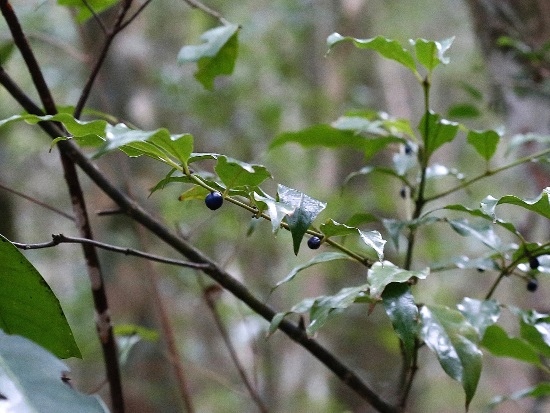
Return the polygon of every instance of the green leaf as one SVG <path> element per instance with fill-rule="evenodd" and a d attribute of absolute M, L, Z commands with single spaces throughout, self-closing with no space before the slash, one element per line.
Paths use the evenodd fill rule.
<path fill-rule="evenodd" d="M 391 143 L 396 143 L 403 142 L 403 139 L 393 136 L 371 137 L 373 136 L 366 137 L 359 135 L 353 130 L 339 129 L 333 126 L 324 124 L 320 124 L 295 132 L 286 132 L 279 135 L 271 142 L 270 149 L 277 147 L 290 142 L 297 143 L 305 147 L 313 147 L 320 146 L 330 148 L 337 148 L 350 147 L 364 153 L 367 159 Z"/>
<path fill-rule="evenodd" d="M 416 55 L 418 62 L 426 68 L 430 72 L 437 67 L 440 63 L 447 64 L 451 61 L 449 58 L 444 56 L 445 52 L 450 48 L 454 40 L 454 36 L 440 42 L 434 41 L 430 41 L 423 39 L 411 40 L 410 43 L 414 46 Z"/>
<path fill-rule="evenodd" d="M 479 340 L 483 338 L 486 328 L 496 323 L 500 315 L 500 305 L 494 300 L 487 300 L 483 301 L 465 297 L 460 304 L 457 305 L 458 310 L 463 314 L 466 319 L 477 331 Z"/>
<path fill-rule="evenodd" d="M 530 397 L 539 398 L 546 397 L 550 395 L 550 382 L 542 382 L 535 386 L 520 390 L 508 396 L 497 396 L 491 401 L 489 406 L 492 407 L 496 406 L 496 405 L 506 401 L 517 401 L 526 397 Z"/>
<path fill-rule="evenodd" d="M 358 234 L 363 242 L 369 247 L 375 250 L 379 260 L 383 261 L 383 250 L 386 242 L 378 231 L 362 231 L 357 228 L 342 224 L 331 219 L 320 226 L 320 230 L 326 237 L 339 236 L 344 236 L 354 234 Z"/>
<path fill-rule="evenodd" d="M 265 197 L 255 192 L 254 195 L 255 202 L 264 204 L 267 208 L 267 212 L 271 220 L 272 230 L 275 235 L 280 228 L 283 218 L 293 212 L 294 208 L 287 204 L 282 202 L 279 202 L 270 197 Z"/>
<path fill-rule="evenodd" d="M 368 276 L 367 276 L 370 286 L 370 296 L 374 298 L 379 297 L 382 293 L 387 285 L 391 283 L 403 283 L 414 277 L 421 279 L 425 279 L 429 273 L 429 269 L 427 268 L 422 271 L 411 271 L 402 269 L 388 261 L 384 261 L 383 263 L 379 262 L 374 263 L 368 271 Z"/>
<path fill-rule="evenodd" d="M 498 225 L 504 228 L 517 236 L 519 233 L 513 224 L 496 218 L 488 214 L 484 210 L 478 209 L 472 209 L 464 206 L 460 204 L 449 205 L 444 207 L 443 209 L 459 211 L 467 213 L 475 217 L 482 218 L 486 220 L 492 221 L 493 223 Z"/>
<path fill-rule="evenodd" d="M 421 330 L 421 337 L 429 348 L 436 353 L 441 366 L 448 375 L 462 384 L 466 397 L 465 405 L 467 409 L 475 393 L 481 372 L 482 364 L 482 354 L 476 344 L 478 340 L 477 332 L 460 312 L 443 306 L 423 306 L 420 311 L 422 325 Z"/>
<path fill-rule="evenodd" d="M 112 6 L 116 4 L 119 0 L 87 0 L 87 2 L 83 2 L 82 0 L 58 0 L 58 4 L 62 6 L 67 6 L 74 7 L 77 11 L 76 17 L 78 22 L 82 23 L 94 16 L 93 15 L 89 8 L 93 9 L 96 14 L 98 14 Z"/>
<path fill-rule="evenodd" d="M 272 289 L 272 291 L 281 285 L 290 281 L 295 278 L 295 277 L 299 272 L 312 266 L 321 263 L 330 262 L 330 261 L 346 259 L 349 260 L 353 260 L 349 255 L 338 252 L 325 252 L 316 255 L 316 256 L 304 264 L 293 268 L 287 276 L 276 284 Z"/>
<path fill-rule="evenodd" d="M 0 127 L 7 124 L 18 121 L 24 121 L 30 124 L 36 124 L 42 121 L 53 121 L 62 123 L 70 134 L 79 137 L 84 137 L 88 135 L 105 136 L 105 131 L 107 124 L 107 122 L 103 120 L 83 121 L 76 119 L 71 115 L 67 113 L 59 113 L 55 115 L 36 116 L 31 114 L 17 115 L 12 116 L 6 119 L 0 120 Z"/>
<path fill-rule="evenodd" d="M 15 49 L 15 45 L 13 41 L 4 41 L 0 43 L 0 65 L 5 65 L 11 56 L 14 49 Z"/>
<path fill-rule="evenodd" d="M 490 248 L 498 252 L 502 252 L 504 247 L 500 239 L 495 232 L 493 227 L 488 223 L 483 222 L 474 224 L 464 219 L 458 219 L 456 220 L 448 220 L 449 223 L 456 232 L 463 236 L 473 236 Z"/>
<path fill-rule="evenodd" d="M 18 249 L 0 234 L 0 282 L 2 289 L 0 296 L 0 328 L 9 334 L 17 334 L 32 340 L 61 358 L 82 357 L 60 304 L 57 298 L 40 274 Z"/>
<path fill-rule="evenodd" d="M 539 355 L 535 349 L 528 343 L 520 338 L 515 338 L 509 337 L 502 327 L 495 324 L 487 327 L 485 334 L 481 343 L 490 353 L 496 356 L 512 358 L 538 366 L 541 366 Z"/>
<path fill-rule="evenodd" d="M 327 45 L 329 50 L 337 44 L 346 41 L 351 41 L 357 48 L 374 50 L 387 59 L 393 60 L 401 64 L 407 68 L 413 73 L 418 76 L 414 59 L 409 51 L 403 48 L 401 44 L 395 40 L 389 39 L 382 36 L 378 36 L 374 38 L 366 39 L 358 39 L 350 37 L 345 37 L 337 33 L 332 33 L 327 39 Z"/>
<path fill-rule="evenodd" d="M 63 382 L 62 378 L 69 372 L 69 368 L 52 354 L 28 339 L 17 335 L 8 335 L 0 330 L 0 356 L 1 408 L 2 412 L 41 413 L 105 413 L 109 411 L 98 397 L 82 394 Z"/>
<path fill-rule="evenodd" d="M 481 156 L 487 161 L 491 159 L 495 153 L 500 139 L 499 135 L 496 131 L 492 130 L 482 131 L 478 131 L 470 130 L 467 135 L 467 142 L 472 145 Z"/>
<path fill-rule="evenodd" d="M 542 314 L 533 310 L 529 311 L 520 311 L 520 336 L 527 342 L 537 351 L 545 357 L 550 358 L 550 316 L 546 314 Z"/>
<path fill-rule="evenodd" d="M 326 203 L 314 199 L 303 193 L 291 188 L 278 184 L 278 194 L 280 202 L 290 205 L 294 210 L 287 218 L 287 222 L 293 238 L 294 254 L 298 254 L 302 239 L 308 229 L 319 213 L 326 208 Z"/>
<path fill-rule="evenodd" d="M 219 155 L 215 169 L 215 170 L 221 180 L 226 186 L 229 189 L 233 188 L 256 187 L 268 178 L 271 178 L 271 175 L 265 167 L 261 165 L 250 164 L 233 159 L 223 155 Z"/>
<path fill-rule="evenodd" d="M 178 63 L 197 62 L 197 70 L 194 75 L 197 80 L 208 90 L 212 90 L 214 86 L 214 79 L 220 75 L 230 75 L 233 71 L 238 52 L 238 36 L 239 26 L 234 24 L 228 24 L 209 30 L 201 35 L 201 39 L 204 43 L 197 46 L 184 46 L 180 51 L 178 55 Z"/>
<path fill-rule="evenodd" d="M 440 147 L 444 144 L 452 141 L 455 137 L 458 131 L 459 123 L 453 122 L 443 119 L 437 114 L 429 110 L 422 118 L 418 127 L 419 130 L 423 138 L 425 149 L 427 159 Z"/>
<path fill-rule="evenodd" d="M 320 230 L 325 237 L 342 236 L 353 234 L 357 234 L 359 230 L 357 228 L 353 227 L 343 224 L 337 222 L 331 219 L 330 219 L 324 223 L 320 226 Z"/>
<path fill-rule="evenodd" d="M 361 240 L 369 247 L 373 249 L 376 253 L 378 257 L 379 261 L 382 261 L 384 257 L 384 252 L 383 252 L 386 240 L 384 240 L 379 232 L 374 230 L 372 231 L 366 231 L 358 230 Z"/>
<path fill-rule="evenodd" d="M 467 103 L 461 103 L 459 104 L 455 104 L 451 106 L 448 110 L 447 115 L 450 118 L 476 118 L 481 116 L 481 111 L 474 105 Z"/>
<path fill-rule="evenodd" d="M 550 200 L 549 202 L 550 187 L 548 187 L 543 189 L 540 195 L 532 199 L 522 199 L 512 195 L 507 195 L 497 199 L 491 196 L 486 197 L 482 202 L 481 205 L 484 212 L 494 218 L 496 218 L 495 209 L 497 205 L 508 204 L 515 205 L 536 213 L 550 220 Z"/>
<path fill-rule="evenodd" d="M 387 285 L 382 294 L 383 305 L 396 333 L 402 342 L 406 357 L 406 362 L 409 366 L 413 356 L 418 334 L 419 320 L 419 312 L 409 286 L 403 283 L 391 283 Z"/>

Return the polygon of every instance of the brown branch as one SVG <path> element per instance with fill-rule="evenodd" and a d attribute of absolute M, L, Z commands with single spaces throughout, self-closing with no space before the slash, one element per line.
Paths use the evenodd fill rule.
<path fill-rule="evenodd" d="M 199 250 L 172 232 L 134 201 L 113 185 L 72 141 L 65 141 L 58 144 L 66 146 L 67 154 L 101 190 L 117 204 L 124 213 L 145 227 L 159 238 L 193 262 L 206 263 L 210 265 L 204 272 L 244 303 L 256 313 L 269 321 L 275 316 L 276 312 L 251 293 L 247 287 L 227 272 Z M 356 373 L 341 362 L 333 353 L 326 349 L 315 340 L 308 337 L 306 333 L 296 324 L 284 319 L 278 326 L 288 337 L 302 346 L 337 376 L 347 386 L 381 413 L 399 413 L 400 409 L 389 404 L 380 398 L 377 393 L 366 384 Z M 37 115 L 44 115 L 41 111 L 28 96 L 23 93 L 5 72 L 0 69 L 0 82 L 23 107 L 27 112 Z M 42 122 L 40 125 L 49 135 L 53 139 L 61 135 L 59 128 L 53 122 Z"/>
<path fill-rule="evenodd" d="M 82 244 L 87 269 L 91 284 L 94 304 L 97 315 L 96 325 L 103 353 L 104 361 L 109 382 L 112 406 L 114 413 L 124 413 L 124 403 L 116 343 L 114 338 L 103 277 L 98 256 L 94 246 L 87 244 Z M 0 9 L 9 28 L 14 42 L 20 51 L 36 88 L 46 113 L 52 115 L 57 113 L 56 105 L 44 78 L 41 69 L 27 40 L 17 17 L 11 5 L 8 0 L 0 0 Z M 74 162 L 66 155 L 67 145 L 60 144 L 58 146 L 65 179 L 70 196 L 75 216 L 75 224 L 83 238 L 93 239 L 93 236 L 87 212 L 86 205 Z M 64 130 L 60 130 L 59 136 L 65 136 Z M 7 75 L 3 70 L 2 74 Z"/>

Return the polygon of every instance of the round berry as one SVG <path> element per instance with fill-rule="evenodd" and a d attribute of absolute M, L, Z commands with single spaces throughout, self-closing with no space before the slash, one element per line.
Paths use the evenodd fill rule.
<path fill-rule="evenodd" d="M 212 210 L 216 210 L 222 206 L 223 202 L 223 197 L 221 193 L 216 191 L 208 194 L 205 199 L 205 203 L 208 208 Z"/>
<path fill-rule="evenodd" d="M 310 249 L 317 249 L 320 247 L 321 243 L 321 239 L 318 237 L 317 236 L 313 236 L 308 240 L 307 244 Z"/>
<path fill-rule="evenodd" d="M 538 283 L 536 279 L 533 278 L 529 280 L 527 284 L 527 290 L 530 292 L 534 292 L 536 291 L 538 287 Z"/>
<path fill-rule="evenodd" d="M 530 257 L 529 260 L 529 266 L 530 268 L 535 270 L 536 269 L 539 267 L 540 263 L 537 257 Z"/>

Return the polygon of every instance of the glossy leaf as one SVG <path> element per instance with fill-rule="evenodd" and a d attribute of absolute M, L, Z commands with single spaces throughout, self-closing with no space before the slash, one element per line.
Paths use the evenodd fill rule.
<path fill-rule="evenodd" d="M 451 210 L 463 212 L 475 217 L 480 218 L 491 221 L 496 224 L 504 228 L 514 234 L 519 234 L 517 230 L 513 224 L 496 218 L 494 216 L 487 213 L 482 209 L 472 209 L 464 206 L 460 204 L 454 204 L 452 205 L 446 205 L 443 209 Z"/>
<path fill-rule="evenodd" d="M 253 187 L 257 186 L 267 179 L 272 177 L 267 169 L 263 165 L 250 164 L 233 159 L 223 155 L 219 155 L 215 169 L 215 170 L 221 180 L 226 186 L 229 189 L 247 187 Z"/>
<path fill-rule="evenodd" d="M 496 323 L 500 315 L 500 305 L 494 300 L 487 300 L 483 301 L 465 297 L 460 304 L 457 305 L 458 310 L 462 313 L 468 322 L 476 329 L 480 341 L 483 338 L 486 328 Z"/>
<path fill-rule="evenodd" d="M 478 335 L 476 330 L 459 311 L 441 306 L 423 306 L 420 311 L 422 325 L 421 330 L 421 337 L 429 348 L 435 352 L 442 367 L 449 376 L 462 384 L 466 397 L 466 409 L 467 409 L 475 393 L 481 372 L 482 364 L 482 354 L 477 346 Z"/>
<path fill-rule="evenodd" d="M 212 90 L 214 86 L 214 79 L 220 75 L 230 75 L 233 71 L 238 52 L 238 36 L 239 26 L 234 24 L 228 24 L 206 31 L 201 37 L 204 43 L 197 46 L 184 46 L 180 51 L 178 55 L 178 63 L 197 62 L 197 70 L 194 75 L 197 80 L 208 90 Z"/>
<path fill-rule="evenodd" d="M 458 123 L 446 120 L 439 117 L 441 116 L 430 111 L 423 116 L 418 127 L 419 130 L 423 138 L 425 149 L 427 159 L 439 148 L 444 144 L 452 141 L 455 137 L 458 131 Z"/>
<path fill-rule="evenodd" d="M 391 283 L 387 285 L 382 294 L 383 305 L 388 316 L 396 333 L 402 342 L 404 351 L 407 358 L 407 365 L 412 359 L 419 330 L 419 312 L 409 286 L 403 283 Z"/>
<path fill-rule="evenodd" d="M 365 136 L 359 135 L 355 130 L 338 129 L 333 126 L 324 124 L 320 124 L 295 132 L 286 132 L 279 135 L 272 141 L 270 148 L 274 148 L 287 143 L 297 143 L 305 147 L 315 147 L 340 148 L 349 147 L 364 153 L 367 159 L 388 145 L 392 143 L 402 142 L 402 139 L 391 135 L 381 137 Z"/>
<path fill-rule="evenodd" d="M 413 73 L 418 75 L 414 59 L 409 51 L 403 48 L 401 44 L 395 40 L 389 39 L 382 36 L 378 36 L 374 38 L 366 39 L 358 39 L 351 37 L 345 37 L 337 33 L 332 33 L 327 39 L 327 45 L 329 50 L 337 44 L 346 41 L 352 42 L 357 48 L 374 50 L 387 59 L 393 60 L 401 64 L 407 68 Z"/>
<path fill-rule="evenodd" d="M 259 195 L 256 191 L 253 195 L 256 203 L 261 203 L 265 205 L 269 216 L 271 221 L 272 229 L 273 233 L 276 234 L 280 228 L 282 220 L 286 216 L 290 214 L 294 211 L 293 207 L 285 203 L 277 201 L 270 197 Z"/>
<path fill-rule="evenodd" d="M 502 327 L 495 324 L 488 327 L 487 328 L 481 344 L 495 356 L 513 358 L 528 363 L 540 366 L 541 364 L 538 352 L 528 343 L 521 338 L 509 337 Z"/>
<path fill-rule="evenodd" d="M 291 206 L 295 210 L 287 216 L 287 221 L 293 240 L 294 254 L 298 254 L 302 239 L 308 229 L 320 212 L 326 208 L 326 203 L 316 200 L 301 192 L 280 184 L 278 186 L 278 195 L 280 201 Z"/>
<path fill-rule="evenodd" d="M 343 236 L 353 234 L 357 234 L 359 230 L 357 228 L 342 224 L 331 219 L 321 225 L 320 229 L 324 236 L 328 237 L 339 236 Z"/>
<path fill-rule="evenodd" d="M 96 14 L 98 14 L 116 4 L 119 0 L 87 0 L 85 3 L 81 0 L 57 0 L 58 4 L 64 6 L 69 6 L 75 8 L 77 12 L 76 14 L 76 18 L 79 23 L 82 23 L 89 19 L 93 17 L 90 7 Z"/>
<path fill-rule="evenodd" d="M 452 228 L 458 233 L 463 236 L 473 236 L 490 248 L 496 251 L 503 251 L 503 246 L 501 240 L 494 231 L 494 228 L 488 223 L 483 222 L 474 224 L 464 219 L 448 220 Z"/>
<path fill-rule="evenodd" d="M 69 373 L 69 368 L 61 361 L 43 348 L 31 341 L 18 335 L 8 335 L 0 330 L 0 380 L 1 386 L 0 411 L 5 412 L 32 413 L 104 413 L 109 411 L 99 398 L 79 393 L 61 379 Z"/>
<path fill-rule="evenodd" d="M 50 351 L 60 358 L 82 357 L 57 297 L 40 274 L 18 249 L 0 234 L 0 283 L 2 287 L 0 295 L 0 329 L 9 334 L 18 334 L 31 340 Z"/>
<path fill-rule="evenodd" d="M 451 38 L 445 39 L 439 42 L 422 39 L 412 40 L 409 42 L 414 46 L 417 60 L 422 65 L 430 72 L 440 64 L 448 64 L 451 60 L 443 55 L 450 47 L 454 41 L 454 37 Z"/>
<path fill-rule="evenodd" d="M 383 260 L 383 252 L 386 241 L 382 239 L 381 234 L 377 231 L 362 231 L 357 228 L 342 224 L 331 219 L 321 225 L 320 228 L 321 232 L 327 237 L 340 236 L 344 236 L 354 234 L 358 234 L 363 242 L 369 247 L 375 250 L 379 260 Z"/>
<path fill-rule="evenodd" d="M 520 311 L 520 336 L 534 348 L 538 352 L 545 357 L 550 358 L 550 316 L 546 314 L 542 314 L 533 310 L 529 311 Z"/>
<path fill-rule="evenodd" d="M 415 271 L 405 270 L 400 268 L 388 261 L 384 261 L 383 263 L 379 262 L 374 263 L 368 271 L 368 279 L 370 286 L 370 295 L 375 298 L 380 296 L 388 284 L 393 283 L 402 283 L 406 282 L 412 278 L 415 277 L 419 279 L 425 279 L 429 273 L 429 269 L 428 268 L 422 271 Z"/>
<path fill-rule="evenodd" d="M 492 130 L 482 131 L 478 131 L 470 130 L 467 135 L 467 142 L 474 147 L 477 152 L 487 161 L 491 159 L 495 153 L 500 139 L 499 135 L 496 131 Z"/>
<path fill-rule="evenodd" d="M 371 231 L 366 231 L 358 230 L 361 240 L 369 247 L 373 249 L 376 253 L 378 257 L 379 261 L 382 261 L 384 257 L 384 247 L 386 243 L 386 240 L 384 240 L 379 232 L 375 230 Z"/>
<path fill-rule="evenodd" d="M 549 197 L 550 191 L 550 187 L 546 187 L 537 198 L 529 199 L 524 199 L 511 195 L 507 195 L 497 199 L 491 196 L 486 197 L 481 203 L 483 211 L 492 217 L 496 219 L 495 209 L 497 205 L 507 204 L 519 206 L 523 208 L 536 213 L 550 220 L 550 202 Z"/>
<path fill-rule="evenodd" d="M 281 285 L 290 281 L 294 279 L 299 272 L 312 266 L 318 264 L 332 261 L 345 259 L 352 260 L 352 259 L 349 255 L 338 252 L 326 252 L 315 255 L 316 256 L 304 264 L 298 266 L 292 269 L 288 275 L 283 279 L 278 282 L 272 290 L 273 290 Z"/>

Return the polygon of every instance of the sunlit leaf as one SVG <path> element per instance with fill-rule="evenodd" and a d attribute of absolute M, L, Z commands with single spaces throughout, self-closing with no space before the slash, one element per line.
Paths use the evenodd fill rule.
<path fill-rule="evenodd" d="M 477 152 L 487 161 L 491 159 L 495 153 L 500 139 L 499 135 L 496 131 L 492 130 L 482 131 L 478 131 L 470 130 L 467 135 L 467 142 L 474 147 Z"/>
<path fill-rule="evenodd" d="M 420 311 L 422 321 L 421 336 L 428 347 L 435 352 L 442 367 L 449 376 L 462 384 L 466 397 L 466 409 L 467 409 L 475 393 L 481 372 L 482 364 L 482 354 L 477 345 L 478 335 L 476 330 L 459 311 L 440 306 L 423 306 Z M 495 326 L 491 326 L 487 330 Z"/>
<path fill-rule="evenodd" d="M 2 286 L 0 297 L 0 329 L 9 334 L 17 334 L 28 338 L 61 358 L 82 357 L 57 297 L 40 274 L 18 249 L 0 234 L 0 282 Z"/>
<path fill-rule="evenodd" d="M 197 70 L 194 75 L 197 80 L 208 90 L 212 90 L 214 86 L 214 79 L 220 75 L 230 75 L 233 71 L 238 52 L 238 36 L 239 26 L 234 24 L 227 24 L 207 31 L 201 35 L 201 39 L 204 43 L 197 46 L 184 46 L 180 51 L 178 55 L 178 62 L 182 63 L 197 62 Z"/>
<path fill-rule="evenodd" d="M 304 235 L 319 213 L 326 208 L 326 203 L 316 200 L 301 192 L 283 185 L 279 184 L 277 190 L 280 201 L 291 206 L 295 210 L 287 216 L 287 221 L 293 239 L 294 253 L 298 254 L 301 242 Z"/>
<path fill-rule="evenodd" d="M 532 199 L 524 199 L 511 195 L 507 195 L 497 199 L 491 196 L 486 197 L 481 203 L 482 209 L 484 212 L 494 218 L 496 218 L 495 209 L 497 205 L 507 204 L 519 206 L 523 208 L 536 213 L 550 220 L 550 200 L 549 202 L 550 187 L 548 187 L 543 189 L 540 195 Z"/>
<path fill-rule="evenodd" d="M 387 285 L 382 294 L 383 305 L 396 333 L 402 342 L 404 351 L 407 358 L 406 363 L 409 364 L 413 356 L 419 329 L 419 311 L 409 286 L 403 283 L 391 283 Z"/>
<path fill-rule="evenodd" d="M 447 64 L 451 61 L 449 58 L 444 56 L 445 52 L 450 48 L 454 40 L 454 36 L 450 38 L 446 39 L 439 42 L 422 39 L 411 40 L 410 43 L 414 46 L 417 60 L 430 72 L 437 67 L 440 63 Z"/>
<path fill-rule="evenodd" d="M 62 380 L 69 372 L 67 365 L 34 342 L 18 335 L 9 335 L 0 330 L 0 377 L 1 387 L 0 410 L 4 412 L 30 413 L 49 412 L 67 413 L 71 412 L 88 413 L 107 413 L 108 410 L 98 397 L 83 394 L 78 392 Z"/>
<path fill-rule="evenodd" d="M 390 39 L 380 36 L 368 39 L 358 39 L 351 37 L 345 37 L 337 33 L 332 33 L 327 39 L 327 45 L 329 50 L 337 44 L 346 41 L 351 41 L 357 48 L 374 50 L 384 57 L 398 62 L 415 74 L 418 74 L 414 59 L 409 51 L 403 48 L 404 47 L 395 40 Z"/>
<path fill-rule="evenodd" d="M 400 268 L 388 261 L 374 263 L 368 271 L 368 279 L 370 286 L 370 293 L 371 297 L 379 297 L 382 293 L 387 285 L 391 283 L 402 283 L 406 282 L 412 278 L 415 277 L 419 279 L 425 279 L 429 273 L 429 269 L 428 268 L 421 271 L 411 271 Z"/>
<path fill-rule="evenodd" d="M 290 214 L 294 211 L 293 207 L 285 203 L 277 201 L 270 197 L 260 195 L 255 192 L 253 196 L 257 203 L 262 203 L 266 206 L 268 215 L 269 215 L 271 221 L 272 229 L 273 233 L 276 234 L 280 228 L 282 220 L 286 216 Z"/>
<path fill-rule="evenodd" d="M 358 230 L 361 240 L 369 247 L 373 249 L 376 253 L 378 257 L 379 261 L 382 261 L 384 257 L 384 247 L 386 243 L 386 240 L 384 240 L 379 232 L 375 230 L 371 231 L 366 231 Z"/>
<path fill-rule="evenodd" d="M 440 117 L 441 116 L 431 111 L 423 116 L 418 127 L 423 139 L 425 147 L 426 157 L 428 158 L 440 147 L 444 144 L 452 141 L 455 137 L 458 131 L 458 123 L 449 121 Z"/>
<path fill-rule="evenodd" d="M 483 338 L 486 328 L 496 323 L 500 315 L 500 305 L 494 300 L 487 300 L 483 301 L 465 297 L 460 304 L 457 305 L 458 310 L 463 314 L 466 319 L 477 331 L 479 340 Z"/>

